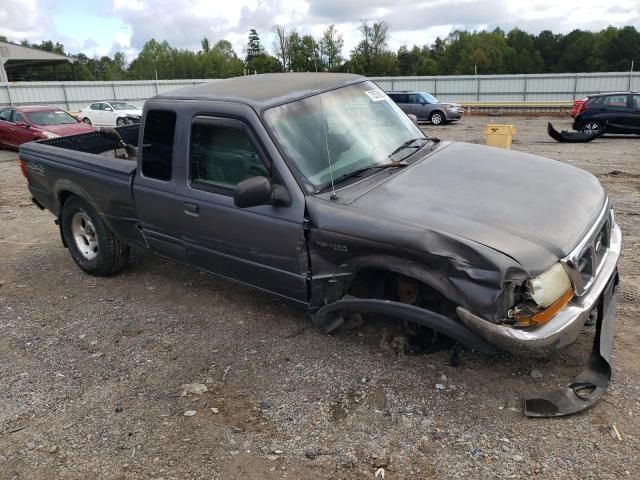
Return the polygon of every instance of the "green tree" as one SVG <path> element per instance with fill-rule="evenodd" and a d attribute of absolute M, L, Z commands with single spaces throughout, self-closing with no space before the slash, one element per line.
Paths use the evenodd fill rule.
<path fill-rule="evenodd" d="M 339 68 L 343 61 L 342 54 L 342 50 L 344 46 L 344 42 L 343 35 L 337 31 L 334 24 L 330 24 L 325 30 L 319 43 L 320 55 L 321 62 L 324 70 L 333 71 Z"/>
<path fill-rule="evenodd" d="M 258 34 L 256 29 L 250 29 L 249 33 L 248 42 L 246 50 L 246 60 L 247 64 L 255 57 L 262 55 L 265 53 L 263 48 Z"/>

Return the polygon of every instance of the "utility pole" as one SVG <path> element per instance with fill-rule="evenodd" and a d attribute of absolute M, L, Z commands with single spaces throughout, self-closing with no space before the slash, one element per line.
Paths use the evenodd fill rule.
<path fill-rule="evenodd" d="M 631 61 L 631 66 L 630 71 L 628 83 L 628 91 L 631 91 L 632 81 L 633 72 L 634 66 L 634 60 Z"/>

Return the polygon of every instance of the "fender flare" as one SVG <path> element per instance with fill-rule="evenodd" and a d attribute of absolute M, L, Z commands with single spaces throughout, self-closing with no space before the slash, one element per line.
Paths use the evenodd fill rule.
<path fill-rule="evenodd" d="M 315 325 L 322 325 L 327 322 L 332 314 L 348 311 L 363 313 L 375 313 L 409 321 L 432 329 L 442 333 L 455 340 L 477 351 L 487 354 L 495 354 L 496 350 L 487 342 L 478 336 L 462 323 L 438 313 L 412 305 L 388 300 L 373 299 L 348 298 L 339 300 L 320 309 L 313 318 Z"/>

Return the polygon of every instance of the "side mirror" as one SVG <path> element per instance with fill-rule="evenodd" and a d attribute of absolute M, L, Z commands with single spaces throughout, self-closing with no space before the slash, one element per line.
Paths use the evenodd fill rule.
<path fill-rule="evenodd" d="M 25 128 L 30 128 L 30 125 L 28 123 L 21 121 L 17 122 L 14 124 L 18 127 Z"/>
<path fill-rule="evenodd" d="M 273 185 L 269 178 L 262 176 L 253 176 L 242 181 L 237 184 L 234 190 L 234 204 L 240 208 L 244 208 L 262 205 L 278 205 L 285 206 L 290 204 L 290 198 L 288 193 L 285 188 L 279 185 Z"/>
<path fill-rule="evenodd" d="M 113 111 L 111 107 L 106 107 L 105 106 L 104 111 L 109 111 L 109 112 Z"/>
<path fill-rule="evenodd" d="M 414 125 L 418 126 L 418 119 L 416 115 L 412 114 L 408 114 L 407 116 L 409 117 L 414 124 Z"/>

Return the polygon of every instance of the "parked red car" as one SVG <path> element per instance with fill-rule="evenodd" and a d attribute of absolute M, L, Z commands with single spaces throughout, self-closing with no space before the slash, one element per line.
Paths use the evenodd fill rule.
<path fill-rule="evenodd" d="M 582 110 L 584 105 L 588 98 L 584 98 L 582 99 L 574 100 L 573 103 L 572 108 L 570 111 L 570 115 L 575 118 Z"/>
<path fill-rule="evenodd" d="M 16 148 L 22 144 L 33 140 L 46 139 L 95 131 L 95 128 L 80 121 L 63 110 L 55 107 L 45 106 L 29 106 L 25 107 L 9 107 L 0 109 L 0 146 Z"/>

